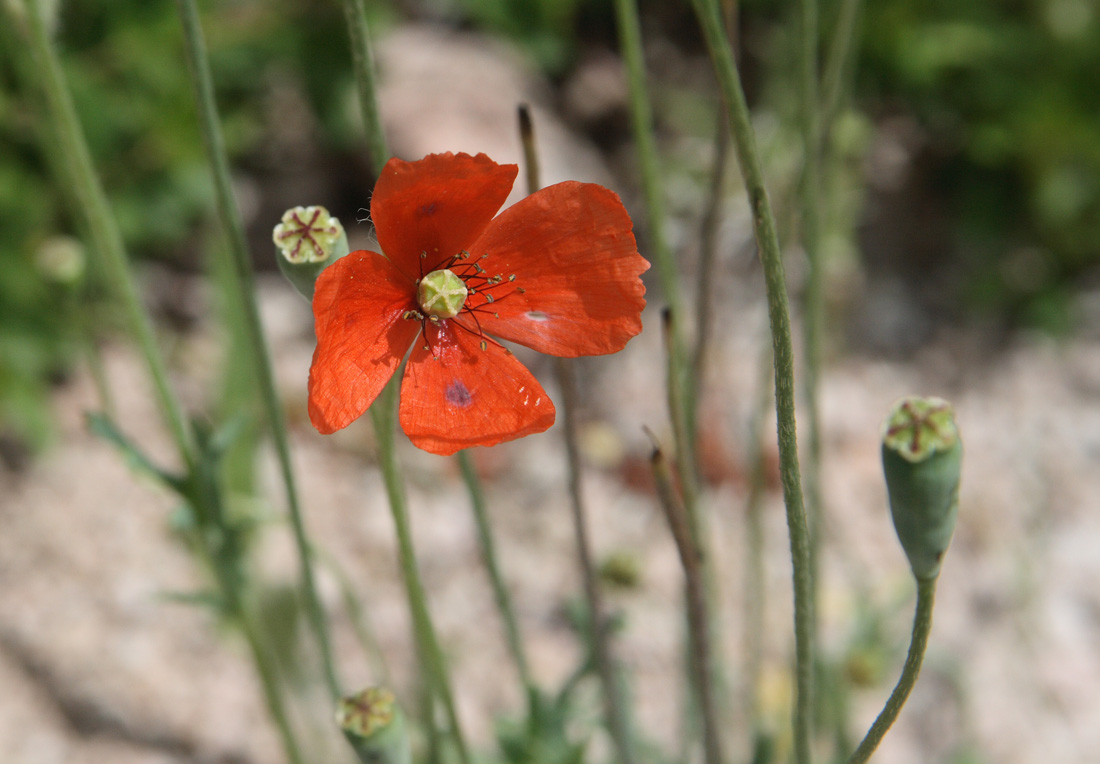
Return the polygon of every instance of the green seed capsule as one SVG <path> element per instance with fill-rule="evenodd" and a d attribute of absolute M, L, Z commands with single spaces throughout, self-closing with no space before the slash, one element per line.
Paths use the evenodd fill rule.
<path fill-rule="evenodd" d="M 323 206 L 299 206 L 286 211 L 278 225 L 273 229 L 273 240 L 279 250 L 277 260 L 280 270 L 296 289 L 308 300 L 312 299 L 315 280 L 324 268 L 350 251 L 344 230 L 339 220 L 332 216 Z"/>
<path fill-rule="evenodd" d="M 441 269 L 430 272 L 421 279 L 418 289 L 418 301 L 425 314 L 442 318 L 453 318 L 461 312 L 468 295 L 468 290 L 463 280 L 449 269 Z"/>
<path fill-rule="evenodd" d="M 882 457 L 892 516 L 896 531 L 915 577 L 922 579 L 936 578 L 956 524 L 962 453 L 962 446 L 951 405 L 940 398 L 908 397 L 896 403 L 882 428 Z"/>
<path fill-rule="evenodd" d="M 335 719 L 363 764 L 411 764 L 411 750 L 403 713 L 392 692 L 384 687 L 372 687 L 340 700 Z"/>

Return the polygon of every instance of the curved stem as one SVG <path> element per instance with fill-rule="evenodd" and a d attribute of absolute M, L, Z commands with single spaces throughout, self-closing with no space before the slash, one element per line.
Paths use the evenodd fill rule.
<path fill-rule="evenodd" d="M 227 156 L 218 119 L 213 84 L 195 0 L 177 0 L 185 35 L 187 56 L 198 108 L 207 156 L 214 178 L 219 216 L 228 236 L 235 280 L 247 337 L 253 350 L 252 359 L 263 403 L 274 440 L 300 565 L 301 588 L 305 601 L 307 615 L 320 649 L 326 684 L 334 701 L 342 695 L 337 677 L 327 623 L 313 577 L 313 565 L 291 461 L 286 427 L 256 301 L 251 264 L 242 219 L 233 197 Z"/>
<path fill-rule="evenodd" d="M 896 719 L 905 703 L 919 675 L 931 627 L 937 577 L 918 580 L 917 601 L 909 651 L 900 677 L 884 707 L 855 751 L 849 759 L 847 764 L 862 764 L 868 760 Z"/>
<path fill-rule="evenodd" d="M 781 479 L 785 502 L 793 568 L 794 616 L 796 655 L 796 699 L 794 713 L 794 751 L 796 764 L 808 764 L 811 759 L 810 747 L 813 673 L 812 594 L 809 535 L 802 493 L 795 420 L 793 353 L 788 297 L 775 220 L 767 194 L 748 109 L 735 60 L 715 0 L 692 0 L 706 40 L 729 115 L 733 138 L 747 194 L 751 204 L 754 232 L 764 273 L 774 353 L 776 406 Z"/>

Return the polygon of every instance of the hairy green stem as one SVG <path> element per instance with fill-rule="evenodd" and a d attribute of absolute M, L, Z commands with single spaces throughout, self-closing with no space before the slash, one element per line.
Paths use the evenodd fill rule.
<path fill-rule="evenodd" d="M 395 442 L 397 404 L 400 379 L 396 374 L 372 405 L 370 411 L 378 443 L 381 470 L 397 535 L 399 558 L 415 636 L 422 667 L 427 673 L 432 692 L 442 701 L 452 736 L 461 764 L 472 764 L 459 719 L 443 652 L 433 625 L 427 603 L 427 598 L 416 559 L 401 473 L 396 459 Z"/>
<path fill-rule="evenodd" d="M 469 493 L 478 533 L 479 543 L 498 609 L 502 619 L 507 643 L 528 697 L 533 697 L 535 687 L 511 598 L 500 570 L 490 522 L 485 504 L 484 493 L 479 477 L 467 450 L 462 450 L 457 455 L 460 468 Z"/>
<path fill-rule="evenodd" d="M 870 758 L 896 719 L 909 696 L 919 675 L 931 628 L 937 577 L 917 579 L 917 601 L 909 650 L 899 679 L 884 707 L 855 751 L 849 759 L 847 764 L 862 764 Z"/>
<path fill-rule="evenodd" d="M 299 558 L 300 584 L 308 617 L 320 650 L 326 684 L 333 699 L 338 701 L 342 693 L 336 671 L 327 622 L 314 580 L 312 555 L 302 515 L 290 453 L 287 430 L 255 297 L 254 279 L 242 220 L 233 196 L 228 160 L 219 123 L 213 83 L 195 0 L 177 0 L 185 37 L 185 45 L 207 156 L 213 175 L 219 216 L 226 233 L 233 264 L 233 273 L 246 335 L 251 347 L 256 380 L 272 433 L 286 495 L 293 533 Z"/>
<path fill-rule="evenodd" d="M 784 270 L 774 216 L 767 194 L 748 109 L 735 60 L 715 0 L 692 0 L 705 38 L 730 117 L 731 130 L 752 212 L 753 226 L 764 274 L 774 353 L 776 407 L 781 476 L 785 502 L 793 568 L 794 614 L 796 665 L 796 695 L 794 711 L 794 752 L 796 764 L 808 764 L 811 759 L 813 657 L 812 610 L 812 583 L 810 579 L 810 543 L 802 492 L 795 419 L 794 370 L 790 315 Z"/>
<path fill-rule="evenodd" d="M 349 33 L 357 84 L 359 91 L 359 99 L 372 167 L 377 175 L 390 156 L 377 102 L 369 29 L 363 0 L 344 0 L 343 4 Z"/>
<path fill-rule="evenodd" d="M 196 459 L 195 443 L 182 406 L 169 385 L 167 371 L 154 331 L 142 304 L 120 233 L 97 174 L 56 52 L 46 30 L 38 2 L 25 0 L 23 7 L 28 22 L 29 40 L 39 82 L 61 151 L 71 166 L 60 180 L 72 184 L 72 196 L 79 204 L 78 214 L 83 218 L 94 249 L 99 254 L 110 288 L 120 301 L 127 325 L 145 362 L 153 384 L 157 402 L 183 461 L 190 467 Z M 16 9 L 4 7 L 8 18 L 17 22 Z"/>

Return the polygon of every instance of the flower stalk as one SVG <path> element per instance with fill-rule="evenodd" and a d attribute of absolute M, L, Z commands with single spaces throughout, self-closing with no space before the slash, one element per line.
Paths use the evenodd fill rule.
<path fill-rule="evenodd" d="M 314 580 L 312 554 L 304 523 L 290 453 L 286 425 L 274 379 L 273 371 L 255 297 L 254 280 L 242 220 L 233 196 L 227 155 L 219 123 L 212 78 L 195 0 L 176 0 L 184 32 L 189 69 L 199 114 L 204 144 L 214 180 L 218 213 L 228 239 L 236 287 L 255 368 L 255 375 L 275 445 L 299 561 L 300 584 L 306 607 L 307 616 L 320 650 L 326 686 L 334 700 L 341 695 L 327 622 Z"/>
<path fill-rule="evenodd" d="M 406 595 L 410 607 L 419 660 L 429 679 L 431 693 L 439 697 L 443 704 L 451 734 L 461 764 L 470 764 L 471 760 L 459 719 L 443 651 L 435 631 L 428 607 L 426 594 L 417 563 L 407 509 L 402 476 L 396 458 L 395 440 L 396 428 L 396 392 L 399 384 L 396 377 L 390 381 L 371 407 L 370 412 L 378 443 L 380 466 L 397 535 L 399 558 Z"/>
<path fill-rule="evenodd" d="M 931 628 L 937 577 L 917 579 L 917 601 L 909 649 L 900 677 L 884 707 L 857 748 L 848 760 L 848 764 L 863 764 L 871 757 L 896 719 L 909 696 L 919 675 Z"/>
<path fill-rule="evenodd" d="M 715 0 L 693 0 L 693 5 L 706 41 L 729 116 L 733 139 L 751 208 L 754 231 L 764 272 L 769 318 L 772 333 L 780 470 L 785 502 L 793 569 L 796 677 L 796 695 L 794 711 L 794 759 L 797 764 L 808 764 L 811 759 L 813 669 L 814 663 L 812 593 L 809 532 L 803 499 L 796 432 L 793 357 L 789 302 L 775 219 L 767 193 L 750 118 L 737 66 Z"/>

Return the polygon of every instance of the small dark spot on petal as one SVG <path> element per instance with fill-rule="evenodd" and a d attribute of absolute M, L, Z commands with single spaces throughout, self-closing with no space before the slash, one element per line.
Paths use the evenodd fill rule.
<path fill-rule="evenodd" d="M 425 217 L 433 215 L 436 211 L 437 206 L 436 202 L 431 202 L 431 203 L 423 205 L 419 208 L 418 212 L 420 216 Z"/>
<path fill-rule="evenodd" d="M 472 395 L 461 380 L 453 380 L 447 387 L 445 393 L 446 400 L 452 405 L 461 408 L 465 408 L 471 405 L 472 401 Z"/>

